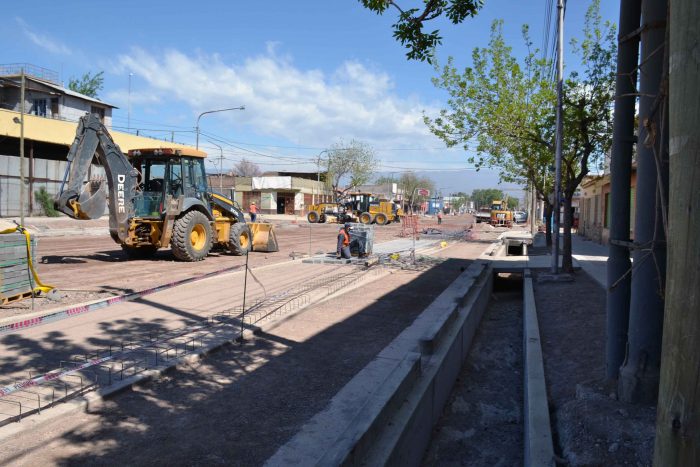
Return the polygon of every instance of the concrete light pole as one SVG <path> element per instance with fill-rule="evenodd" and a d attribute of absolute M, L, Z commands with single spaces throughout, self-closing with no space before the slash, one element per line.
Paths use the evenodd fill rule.
<path fill-rule="evenodd" d="M 24 155 L 25 151 L 24 128 L 25 100 L 25 91 L 26 87 L 25 78 L 25 72 L 23 67 L 21 71 L 20 114 L 20 191 L 19 195 L 20 213 L 20 224 L 24 227 L 24 193 L 25 189 L 24 184 Z"/>
<path fill-rule="evenodd" d="M 561 178 L 562 145 L 563 133 L 563 48 L 564 34 L 563 30 L 564 26 L 564 0 L 558 0 L 557 4 L 558 14 L 558 29 L 559 33 L 558 37 L 557 58 L 557 81 L 556 134 L 555 163 L 555 181 L 553 211 L 553 227 L 552 258 L 551 273 L 555 275 L 559 273 L 559 238 L 560 218 Z"/>
<path fill-rule="evenodd" d="M 196 149 L 198 149 L 199 141 L 199 135 L 200 131 L 199 122 L 202 116 L 207 114 L 227 111 L 236 110 L 245 110 L 245 106 L 241 106 L 239 107 L 229 108 L 214 110 L 206 111 L 199 114 L 196 121 Z"/>

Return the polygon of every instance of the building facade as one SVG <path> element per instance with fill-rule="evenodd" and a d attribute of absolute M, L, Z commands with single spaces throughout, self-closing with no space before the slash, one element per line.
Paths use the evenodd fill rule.
<path fill-rule="evenodd" d="M 0 66 L 0 217 L 13 217 L 21 215 L 44 215 L 42 197 L 36 195 L 43 188 L 51 199 L 59 190 L 67 165 L 66 156 L 75 138 L 78 119 L 89 112 L 99 115 L 106 127 L 110 126 L 114 106 L 66 89 L 50 80 L 51 76 L 49 70 L 21 66 L 25 74 L 25 112 L 21 113 L 21 77 L 14 73 L 16 69 L 9 66 Z M 189 146 L 110 130 L 111 136 L 125 154 L 131 149 L 168 147 L 173 148 L 189 148 Z M 90 176 L 98 177 L 105 172 L 95 162 L 90 171 Z M 20 207 L 20 195 L 22 191 L 25 202 Z M 20 148 L 22 139 L 24 144 L 23 157 Z M 44 74 L 35 77 L 32 73 Z"/>
<path fill-rule="evenodd" d="M 578 233 L 586 238 L 602 244 L 609 244 L 609 232 L 611 221 L 611 198 L 610 193 L 611 183 L 609 174 L 595 177 L 586 177 L 580 187 L 581 196 L 580 200 L 579 225 Z M 630 239 L 634 239 L 634 222 L 636 210 L 636 169 L 633 168 L 630 180 Z"/>

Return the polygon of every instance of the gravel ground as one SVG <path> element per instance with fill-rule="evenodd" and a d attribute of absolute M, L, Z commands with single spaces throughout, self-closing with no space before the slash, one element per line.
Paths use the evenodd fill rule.
<path fill-rule="evenodd" d="M 584 272 L 580 271 L 575 274 L 575 281 L 567 283 L 535 283 L 535 295 L 543 347 L 545 368 L 555 439 L 555 451 L 570 466 L 598 466 L 651 465 L 655 430 L 655 406 L 632 406 L 616 400 L 615 389 L 604 382 L 605 328 L 605 294 L 603 289 Z"/>
<path fill-rule="evenodd" d="M 480 466 L 514 466 L 522 463 L 523 447 L 522 411 L 523 407 L 522 294 L 521 280 L 497 279 L 494 285 L 494 294 L 485 312 L 469 353 L 439 422 L 435 427 L 430 446 L 423 460 L 423 466 L 455 466 L 459 465 Z"/>

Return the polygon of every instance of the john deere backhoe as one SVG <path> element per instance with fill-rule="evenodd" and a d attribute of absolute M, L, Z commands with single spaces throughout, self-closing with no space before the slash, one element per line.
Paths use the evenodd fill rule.
<path fill-rule="evenodd" d="M 246 223 L 243 213 L 233 200 L 212 191 L 208 186 L 204 168 L 205 153 L 193 150 L 162 148 L 132 150 L 125 156 L 96 115 L 88 114 L 80 119 L 74 141 L 67 156 L 68 164 L 62 185 L 55 199 L 55 208 L 75 219 L 95 219 L 103 215 L 109 202 L 109 229 L 112 237 L 131 258 L 150 256 L 160 248 L 170 247 L 175 257 L 183 261 L 198 261 L 204 259 L 214 247 L 224 248 L 237 255 L 247 254 L 249 250 L 270 252 L 279 251 L 271 223 Z M 106 180 L 85 180 L 94 157 L 105 169 Z"/>

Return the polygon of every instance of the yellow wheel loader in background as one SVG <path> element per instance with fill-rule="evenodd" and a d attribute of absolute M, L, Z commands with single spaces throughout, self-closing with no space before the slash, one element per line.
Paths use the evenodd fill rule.
<path fill-rule="evenodd" d="M 498 200 L 493 200 L 491 207 L 491 213 L 490 224 L 494 226 L 501 226 L 512 227 L 513 223 L 513 211 L 507 209 L 507 205 L 506 201 Z"/>
<path fill-rule="evenodd" d="M 251 251 L 278 252 L 277 242 L 271 223 L 246 223 L 243 213 L 233 200 L 212 191 L 208 186 L 204 166 L 205 153 L 200 151 L 166 148 L 132 150 L 125 156 L 96 115 L 88 114 L 80 119 L 75 139 L 67 156 L 68 166 L 60 189 L 55 199 L 55 208 L 75 219 L 93 219 L 102 217 L 109 202 L 109 233 L 131 258 L 148 257 L 159 249 L 170 246 L 175 258 L 184 261 L 200 261 L 215 247 L 225 248 L 235 255 L 243 255 Z M 104 168 L 107 180 L 94 180 L 84 182 L 94 156 Z"/>
<path fill-rule="evenodd" d="M 307 219 L 309 223 L 326 223 L 339 222 L 339 218 L 344 214 L 339 211 L 339 206 L 334 203 L 320 203 L 311 205 L 308 208 Z"/>
<path fill-rule="evenodd" d="M 347 196 L 348 200 L 344 203 L 346 208 L 346 213 L 352 214 L 360 223 L 365 224 L 375 223 L 379 225 L 385 225 L 392 222 L 398 222 L 404 214 L 403 210 L 395 203 L 379 196 L 369 193 L 357 192 L 359 193 L 349 193 Z"/>

